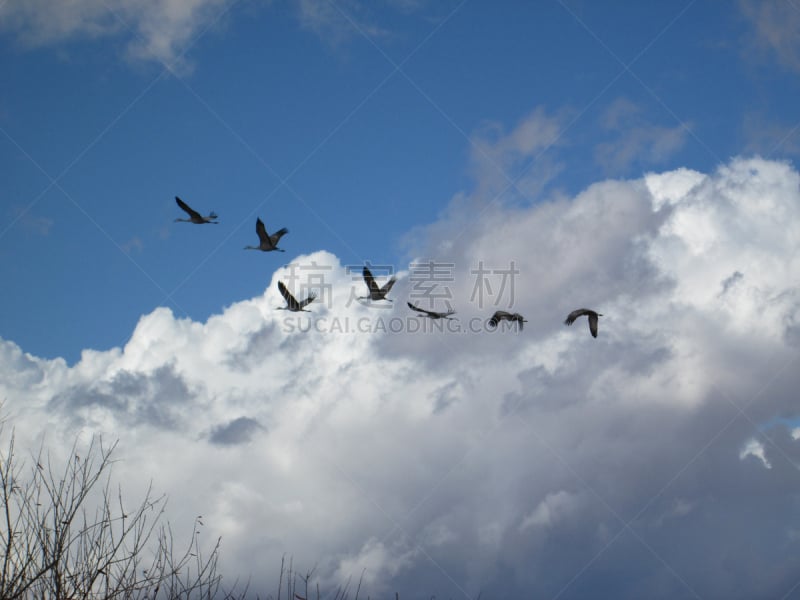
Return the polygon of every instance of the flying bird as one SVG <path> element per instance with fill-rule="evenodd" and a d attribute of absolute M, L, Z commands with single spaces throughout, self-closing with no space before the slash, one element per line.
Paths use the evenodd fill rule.
<path fill-rule="evenodd" d="M 247 246 L 243 249 L 251 249 L 265 251 L 279 251 L 284 252 L 285 250 L 278 248 L 277 245 L 281 237 L 289 232 L 287 228 L 283 228 L 271 235 L 267 234 L 264 224 L 259 217 L 257 218 L 256 229 L 260 242 L 258 246 Z"/>
<path fill-rule="evenodd" d="M 567 325 L 571 325 L 579 316 L 588 315 L 589 328 L 592 336 L 596 338 L 598 331 L 598 317 L 603 315 L 601 314 L 589 309 L 582 308 L 573 311 L 569 314 L 564 322 Z"/>
<path fill-rule="evenodd" d="M 305 307 L 316 299 L 316 295 L 312 292 L 305 300 L 298 302 L 296 299 L 288 290 L 282 281 L 278 281 L 278 287 L 281 294 L 287 303 L 287 307 L 277 307 L 280 309 L 295 312 L 303 311 L 304 312 L 312 312 L 304 309 Z"/>
<path fill-rule="evenodd" d="M 518 322 L 518 325 L 520 332 L 523 328 L 523 323 L 527 322 L 520 313 L 512 313 L 504 311 L 496 311 L 493 316 L 489 319 L 488 323 L 492 328 L 496 328 L 498 326 L 499 322 L 504 320 Z"/>
<path fill-rule="evenodd" d="M 363 277 L 369 289 L 369 295 L 367 296 L 359 297 L 359 299 L 369 299 L 374 301 L 383 300 L 393 301 L 392 299 L 386 298 L 386 296 L 396 281 L 396 277 L 392 276 L 389 280 L 383 287 L 379 287 L 374 278 L 369 268 L 365 266 L 363 269 Z"/>
<path fill-rule="evenodd" d="M 409 302 L 406 304 L 413 310 L 422 313 L 426 316 L 432 319 L 452 319 L 451 315 L 455 314 L 455 311 L 451 310 L 444 312 L 439 312 L 431 311 L 415 306 Z"/>
<path fill-rule="evenodd" d="M 203 224 L 208 223 L 219 224 L 214 220 L 218 218 L 216 214 L 212 212 L 207 216 L 203 216 L 194 210 L 178 197 L 176 195 L 175 199 L 178 206 L 182 209 L 189 215 L 190 219 L 184 219 L 178 218 L 174 220 L 177 222 L 189 222 L 197 224 Z"/>

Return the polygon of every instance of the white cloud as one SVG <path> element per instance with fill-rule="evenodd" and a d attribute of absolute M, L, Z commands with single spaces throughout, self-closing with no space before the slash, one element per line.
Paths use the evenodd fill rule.
<path fill-rule="evenodd" d="M 54 222 L 51 218 L 36 216 L 29 211 L 29 207 L 25 207 L 18 205 L 11 208 L 13 209 L 9 212 L 13 214 L 12 218 L 14 222 L 18 222 L 27 230 L 42 236 L 46 236 L 49 234 Z"/>
<path fill-rule="evenodd" d="M 703 174 L 684 168 L 680 168 L 673 171 L 658 174 L 652 173 L 645 175 L 645 182 L 649 191 L 652 196 L 655 210 L 661 210 L 665 204 L 675 204 L 681 201 L 693 188 L 701 183 L 706 178 Z"/>
<path fill-rule="evenodd" d="M 577 195 L 523 207 L 496 201 L 476 221 L 459 212 L 458 204 L 487 201 L 492 185 L 461 196 L 441 221 L 419 231 L 418 255 L 453 264 L 449 291 L 463 332 L 406 330 L 428 322 L 405 308 L 406 298 L 422 303 L 411 268 L 393 288 L 394 307 L 385 311 L 349 301 L 353 281 L 335 256 L 323 251 L 296 258 L 303 265 L 315 261 L 331 293 L 300 316 L 283 311 L 277 280 L 302 294 L 302 280 L 291 281 L 289 269 L 278 270 L 262 295 L 234 303 L 204 323 L 178 318 L 162 307 L 142 317 L 125 348 L 84 352 L 77 365 L 29 356 L 11 341 L 0 341 L 0 395 L 21 447 L 36 447 L 44 430 L 47 444 L 63 454 L 76 435 L 120 438 L 117 472 L 126 492 L 137 498 L 150 482 L 171 496 L 166 512 L 178 536 L 202 513 L 208 540 L 222 536 L 222 568 L 229 579 L 252 576 L 252 592 L 264 594 L 285 553 L 300 570 L 318 564 L 321 581 L 329 583 L 367 568 L 370 590 L 396 590 L 405 595 L 457 595 L 453 582 L 474 597 L 481 589 L 552 596 L 581 573 L 575 584 L 616 597 L 671 595 L 685 591 L 632 535 L 617 535 L 628 521 L 669 566 L 704 597 L 748 597 L 787 590 L 798 559 L 779 550 L 787 532 L 772 531 L 771 522 L 790 522 L 794 509 L 796 439 L 776 426 L 770 445 L 747 447 L 756 424 L 796 413 L 796 361 L 800 315 L 798 247 L 800 224 L 800 175 L 787 163 L 740 157 L 709 174 L 682 169 L 637 179 L 599 182 Z M 539 148 L 522 129 L 498 137 L 499 156 L 514 162 Z M 529 319 L 523 332 L 479 330 L 492 311 L 509 306 Z M 565 314 L 582 305 L 602 311 L 599 338 L 591 339 L 585 323 L 564 327 Z M 482 260 L 492 290 L 477 304 L 474 270 Z M 635 586 L 606 576 L 604 565 L 640 573 Z M 500 292 L 502 273 L 514 262 L 515 292 Z M 757 456 L 771 469 L 753 469 L 738 456 Z M 374 326 L 392 320 L 403 330 L 391 334 Z M 602 564 L 580 571 L 602 549 Z M 761 578 L 763 560 L 780 566 Z M 732 402 L 743 408 L 750 419 L 738 418 Z M 728 578 L 731 567 L 742 575 L 735 585 Z"/>
<path fill-rule="evenodd" d="M 394 550 L 387 548 L 385 544 L 373 538 L 366 542 L 357 554 L 342 559 L 330 583 L 332 587 L 336 582 L 346 581 L 357 575 L 364 580 L 358 583 L 368 586 L 374 591 L 377 587 L 381 592 L 388 593 L 384 583 L 394 577 L 413 561 L 416 553 L 412 551 Z M 356 586 L 351 582 L 351 588 Z"/>
<path fill-rule="evenodd" d="M 684 146 L 688 135 L 688 124 L 679 124 L 669 127 L 650 123 L 642 115 L 641 107 L 624 98 L 617 98 L 607 109 L 601 121 L 602 128 L 611 135 L 612 140 L 595 145 L 595 159 L 608 173 L 615 174 L 623 172 L 632 165 L 653 165 L 662 164 Z"/>
<path fill-rule="evenodd" d="M 56 2 L 45 0 L 6 0 L 0 3 L 0 29 L 14 34 L 24 46 L 35 47 L 58 44 L 72 40 L 118 38 L 124 40 L 125 57 L 138 61 L 154 61 L 178 73 L 190 71 L 193 66 L 186 56 L 196 40 L 207 32 L 224 26 L 229 10 L 236 9 L 237 0 L 67 0 Z M 371 38 L 387 38 L 393 34 L 381 25 L 372 4 L 361 0 L 339 0 L 336 4 L 324 0 L 291 0 L 299 23 L 324 41 L 334 46 L 363 34 Z M 395 11 L 406 15 L 416 13 L 436 21 L 442 17 L 427 17 L 422 8 L 440 10 L 442 5 L 431 4 L 428 0 L 388 0 L 384 4 Z M 261 4 L 268 4 L 270 0 L 261 0 Z"/>
<path fill-rule="evenodd" d="M 800 70 L 800 42 L 796 33 L 800 27 L 800 8 L 793 1 L 781 2 L 757 2 L 753 0 L 740 0 L 739 5 L 743 15 L 750 21 L 754 29 L 753 34 L 753 44 L 762 51 L 771 50 L 783 65 L 795 71 Z"/>
<path fill-rule="evenodd" d="M 563 166 L 549 158 L 548 150 L 566 144 L 562 136 L 568 117 L 567 110 L 550 116 L 542 107 L 538 107 L 521 119 L 511 131 L 506 132 L 501 124 L 494 122 L 485 122 L 471 137 L 471 157 L 472 169 L 479 186 L 472 198 L 480 198 L 484 202 L 506 193 L 519 192 L 529 197 L 534 197 L 562 170 Z"/>
<path fill-rule="evenodd" d="M 739 455 L 740 461 L 750 456 L 757 458 L 763 465 L 766 469 L 771 469 L 772 465 L 766 456 L 765 446 L 758 440 L 751 438 L 747 442 Z"/>
<path fill-rule="evenodd" d="M 366 6 L 355 0 L 346 0 L 336 3 L 332 3 L 325 0 L 298 0 L 297 7 L 301 24 L 329 43 L 336 45 L 348 39 L 364 34 L 371 38 L 385 36 L 386 32 L 377 25 L 372 18 L 365 14 Z"/>
<path fill-rule="evenodd" d="M 555 525 L 561 520 L 569 517 L 570 513 L 578 508 L 579 497 L 575 494 L 562 490 L 557 492 L 548 494 L 536 507 L 532 512 L 524 517 L 520 526 L 520 531 L 533 527 L 548 528 Z"/>
<path fill-rule="evenodd" d="M 227 0 L 116 0 L 112 2 L 105 0 L 74 0 L 53 3 L 47 0 L 8 0 L 0 4 L 0 28 L 15 33 L 24 44 L 33 46 L 48 45 L 74 39 L 96 39 L 111 36 L 122 36 L 127 39 L 127 53 L 132 58 L 163 63 L 176 70 L 187 69 L 188 64 L 184 56 L 195 36 L 214 26 L 225 11 Z"/>
<path fill-rule="evenodd" d="M 388 8 L 402 15 L 417 14 L 426 19 L 436 22 L 441 20 L 442 16 L 435 16 L 438 12 L 455 6 L 454 2 L 431 2 L 427 0 L 385 0 L 379 4 L 363 0 L 339 0 L 334 3 L 327 0 L 294 0 L 298 17 L 301 25 L 314 33 L 322 40 L 336 47 L 346 41 L 364 36 L 379 41 L 392 37 L 396 34 L 382 25 L 379 11 Z"/>
<path fill-rule="evenodd" d="M 139 236 L 134 236 L 129 240 L 121 244 L 120 248 L 126 253 L 130 254 L 134 252 L 141 253 L 144 248 L 144 244 Z"/>

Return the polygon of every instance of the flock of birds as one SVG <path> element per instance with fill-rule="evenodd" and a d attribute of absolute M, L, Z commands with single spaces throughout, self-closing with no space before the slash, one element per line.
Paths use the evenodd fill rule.
<path fill-rule="evenodd" d="M 280 240 L 289 230 L 284 227 L 272 234 L 268 233 L 261 219 L 257 217 L 256 230 L 259 240 L 259 246 L 245 246 L 245 249 L 265 251 L 285 251 L 277 246 Z M 383 286 L 379 286 L 368 267 L 364 266 L 362 274 L 368 289 L 368 295 L 358 298 L 373 301 L 394 301 L 386 297 L 397 280 L 393 275 Z M 300 302 L 293 296 L 282 281 L 278 281 L 278 288 L 287 305 L 278 309 L 294 312 L 311 312 L 305 308 L 317 298 L 314 292 Z M 206 216 L 201 215 L 182 200 L 176 196 L 177 205 L 189 215 L 188 219 L 177 218 L 175 222 L 187 222 L 195 224 L 218 224 L 218 216 L 213 212 Z M 571 312 L 563 322 L 567 325 L 572 325 L 580 316 L 587 316 L 591 335 L 596 339 L 598 332 L 598 319 L 602 314 L 590 309 L 580 308 Z M 496 328 L 501 321 L 517 322 L 519 331 L 523 330 L 523 323 L 528 321 L 520 314 L 497 310 L 487 322 L 490 327 Z M 431 319 L 452 319 L 456 311 L 439 312 L 425 309 L 407 302 L 409 308 Z"/>

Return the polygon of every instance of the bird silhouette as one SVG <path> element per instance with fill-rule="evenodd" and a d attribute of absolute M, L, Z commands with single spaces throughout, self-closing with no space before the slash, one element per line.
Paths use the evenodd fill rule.
<path fill-rule="evenodd" d="M 567 325 L 571 325 L 579 316 L 588 315 L 589 328 L 592 336 L 596 338 L 598 333 L 598 317 L 603 315 L 587 308 L 582 308 L 573 311 L 569 314 L 564 322 Z"/>
<path fill-rule="evenodd" d="M 518 325 L 520 332 L 523 328 L 523 323 L 527 322 L 520 313 L 512 313 L 504 311 L 496 311 L 493 316 L 489 319 L 488 323 L 492 328 L 496 328 L 498 326 L 499 322 L 505 320 L 518 322 Z"/>
<path fill-rule="evenodd" d="M 267 234 L 264 224 L 259 217 L 257 218 L 256 229 L 260 242 L 258 246 L 247 246 L 243 249 L 251 249 L 265 251 L 279 251 L 284 252 L 284 250 L 277 247 L 277 245 L 281 237 L 289 232 L 287 228 L 283 228 L 271 235 Z"/>
<path fill-rule="evenodd" d="M 359 297 L 358 299 L 367 299 L 375 301 L 380 300 L 394 301 L 392 299 L 386 298 L 386 296 L 396 281 L 396 277 L 392 276 L 389 280 L 383 287 L 379 287 L 374 278 L 369 268 L 365 266 L 363 269 L 363 277 L 368 287 L 369 292 L 368 296 Z"/>
<path fill-rule="evenodd" d="M 218 218 L 216 214 L 212 212 L 207 216 L 203 216 L 189 206 L 177 196 L 175 198 L 177 205 L 189 215 L 190 219 L 183 219 L 179 218 L 175 219 L 175 222 L 190 222 L 196 224 L 203 224 L 208 223 L 219 224 L 214 220 Z"/>
<path fill-rule="evenodd" d="M 280 309 L 295 312 L 303 311 L 304 312 L 312 312 L 304 309 L 305 307 L 316 299 L 316 295 L 312 293 L 305 299 L 303 301 L 299 301 L 292 295 L 281 281 L 278 281 L 278 287 L 281 294 L 287 303 L 287 307 L 277 307 Z"/>
<path fill-rule="evenodd" d="M 426 316 L 432 319 L 451 319 L 451 315 L 455 314 L 455 311 L 451 310 L 445 312 L 441 312 L 431 311 L 417 307 L 409 302 L 406 304 L 413 310 L 422 313 Z"/>

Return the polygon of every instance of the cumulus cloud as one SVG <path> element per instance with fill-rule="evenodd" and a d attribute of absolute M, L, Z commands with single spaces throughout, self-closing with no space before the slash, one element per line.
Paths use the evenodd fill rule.
<path fill-rule="evenodd" d="M 104 0 L 76 0 L 52 3 L 47 0 L 8 0 L 0 4 L 0 29 L 14 33 L 25 44 L 31 46 L 47 45 L 73 39 L 95 39 L 116 35 L 122 36 L 128 40 L 126 50 L 131 58 L 164 63 L 175 69 L 185 69 L 188 65 L 183 55 L 194 37 L 215 24 L 225 11 L 227 0 L 117 0 L 111 3 Z"/>
<path fill-rule="evenodd" d="M 209 540 L 222 535 L 222 569 L 228 578 L 250 577 L 253 593 L 266 593 L 283 554 L 293 555 L 296 567 L 318 565 L 320 580 L 330 584 L 366 569 L 370 595 L 469 597 L 502 589 L 502 596 L 640 597 L 783 597 L 795 584 L 800 565 L 795 522 L 800 451 L 796 420 L 800 258 L 800 174 L 788 163 L 737 157 L 710 174 L 684 169 L 592 184 L 574 197 L 555 197 L 534 205 L 490 201 L 491 184 L 458 196 L 441 221 L 419 230 L 413 263 L 448 265 L 442 277 L 421 286 L 421 273 L 409 266 L 393 289 L 394 307 L 381 310 L 351 300 L 364 291 L 335 255 L 319 250 L 275 272 L 263 294 L 233 303 L 203 323 L 177 317 L 164 307 L 142 317 L 124 348 L 85 352 L 74 366 L 29 355 L 9 340 L 0 341 L 0 393 L 20 446 L 36 447 L 44 430 L 49 445 L 66 453 L 75 436 L 119 439 L 117 472 L 133 497 L 150 483 L 171 496 L 166 514 L 178 532 L 190 530 L 192 516 L 202 513 Z M 497 135 L 498 159 L 513 163 L 535 153 L 547 118 L 533 115 L 540 126 Z M 458 318 L 439 329 L 407 309 L 405 300 L 442 302 L 446 292 Z M 280 310 L 279 279 L 300 295 L 319 285 L 320 300 L 299 315 Z M 598 339 L 562 321 L 568 312 L 583 305 L 603 312 Z M 519 311 L 528 319 L 524 331 L 486 329 L 485 320 L 498 308 Z M 464 202 L 484 206 L 479 220 L 458 209 Z M 778 423 L 762 435 L 762 423 Z"/>
<path fill-rule="evenodd" d="M 184 381 L 174 370 L 172 364 L 163 364 L 147 374 L 125 369 L 118 370 L 108 376 L 87 385 L 74 385 L 53 396 L 49 403 L 49 409 L 69 415 L 77 424 L 82 424 L 83 420 L 74 416 L 83 408 L 96 409 L 115 415 L 117 419 L 134 424 L 145 423 L 158 428 L 174 429 L 180 427 L 184 414 L 181 407 L 190 401 L 190 393 Z"/>
<path fill-rule="evenodd" d="M 361 549 L 355 554 L 342 559 L 337 570 L 334 574 L 331 585 L 338 581 L 350 581 L 354 573 L 361 574 L 363 579 L 360 583 L 373 586 L 380 586 L 382 581 L 395 577 L 398 573 L 411 564 L 415 557 L 415 553 L 407 551 L 394 552 L 382 543 L 373 538 L 367 541 Z"/>

